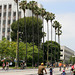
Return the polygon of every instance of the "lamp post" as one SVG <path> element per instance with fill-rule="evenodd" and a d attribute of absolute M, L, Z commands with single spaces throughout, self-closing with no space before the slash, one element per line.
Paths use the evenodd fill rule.
<path fill-rule="evenodd" d="M 19 17 L 18 4 L 18 0 L 14 0 L 17 4 L 17 44 L 16 57 L 16 67 L 19 67 Z"/>

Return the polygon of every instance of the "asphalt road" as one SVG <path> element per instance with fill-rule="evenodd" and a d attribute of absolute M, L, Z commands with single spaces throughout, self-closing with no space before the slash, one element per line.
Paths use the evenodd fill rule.
<path fill-rule="evenodd" d="M 12 69 L 14 70 L 10 69 L 12 70 L 1 70 L 0 68 L 0 75 L 39 75 L 37 74 L 38 70 L 39 69 L 26 69 L 22 70 L 20 69 L 18 70 L 14 69 L 16 70 Z M 60 73 L 59 68 L 55 68 L 53 72 L 53 75 L 61 75 L 62 70 Z M 71 75 L 70 70 L 66 70 L 66 72 L 67 74 L 65 75 Z M 48 74 L 44 74 L 46 75 L 50 75 L 49 70 L 49 68 L 46 69 Z"/>

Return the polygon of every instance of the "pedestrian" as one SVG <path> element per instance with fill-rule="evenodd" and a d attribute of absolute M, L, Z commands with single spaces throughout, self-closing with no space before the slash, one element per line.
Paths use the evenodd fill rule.
<path fill-rule="evenodd" d="M 44 63 L 40 63 L 42 64 L 38 67 L 38 75 L 44 75 L 43 70 L 45 70 L 46 75 L 47 73 L 47 72 L 45 68 Z"/>
<path fill-rule="evenodd" d="M 5 68 L 5 63 L 3 61 L 2 67 L 4 71 Z"/>
<path fill-rule="evenodd" d="M 50 75 L 53 75 L 53 69 L 50 64 Z"/>
<path fill-rule="evenodd" d="M 10 69 L 9 68 L 9 62 L 6 62 L 6 70 Z"/>
<path fill-rule="evenodd" d="M 62 71 L 61 75 L 66 75 L 66 73 L 64 69 L 63 72 Z"/>
<path fill-rule="evenodd" d="M 20 64 L 21 68 L 22 70 L 23 68 L 23 63 Z"/>

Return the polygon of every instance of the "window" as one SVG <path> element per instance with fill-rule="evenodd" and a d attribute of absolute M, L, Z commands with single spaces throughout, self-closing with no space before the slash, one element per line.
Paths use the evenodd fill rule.
<path fill-rule="evenodd" d="M 0 16 L 1 18 L 1 14 L 0 12 Z"/>
<path fill-rule="evenodd" d="M 4 5 L 4 9 L 6 9 L 6 5 Z"/>
<path fill-rule="evenodd" d="M 6 12 L 4 12 L 3 14 L 4 18 L 6 16 Z"/>
<path fill-rule="evenodd" d="M 9 9 L 11 9 L 11 5 L 9 5 Z"/>
<path fill-rule="evenodd" d="M 13 16 L 16 16 L 16 12 L 13 12 Z"/>
<path fill-rule="evenodd" d="M 10 36 L 7 36 L 7 40 L 11 39 L 10 38 Z"/>
<path fill-rule="evenodd" d="M 9 29 L 8 27 L 7 32 L 10 32 L 10 28 Z"/>
<path fill-rule="evenodd" d="M 3 25 L 5 25 L 6 21 L 7 20 L 3 20 Z"/>
<path fill-rule="evenodd" d="M 5 32 L 5 28 L 3 28 L 3 32 Z"/>
<path fill-rule="evenodd" d="M 8 24 L 10 24 L 10 22 L 12 21 L 8 20 Z"/>
<path fill-rule="evenodd" d="M 64 50 L 59 50 L 62 51 Z"/>
<path fill-rule="evenodd" d="M 12 16 L 11 15 L 11 12 L 8 12 L 8 17 Z"/>
<path fill-rule="evenodd" d="M 0 6 L 0 9 L 2 9 L 2 6 Z"/>

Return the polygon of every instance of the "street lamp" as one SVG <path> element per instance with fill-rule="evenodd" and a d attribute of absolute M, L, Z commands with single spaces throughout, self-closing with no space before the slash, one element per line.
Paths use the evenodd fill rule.
<path fill-rule="evenodd" d="M 18 27 L 17 32 L 17 46 L 16 55 L 16 59 L 17 63 L 16 61 L 16 67 L 19 67 L 19 17 L 18 4 L 18 0 L 14 0 L 17 4 L 17 29 Z"/>

